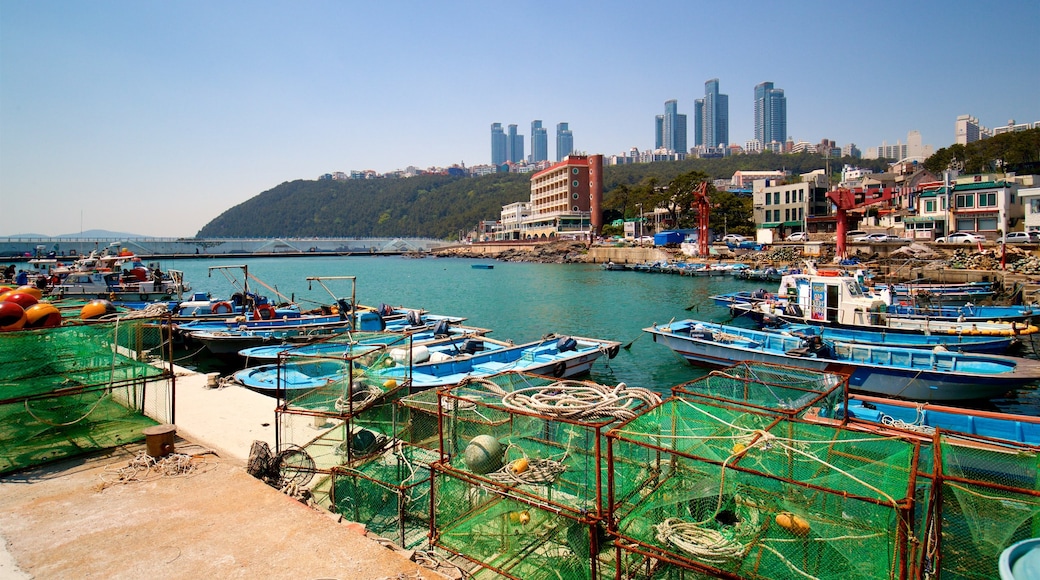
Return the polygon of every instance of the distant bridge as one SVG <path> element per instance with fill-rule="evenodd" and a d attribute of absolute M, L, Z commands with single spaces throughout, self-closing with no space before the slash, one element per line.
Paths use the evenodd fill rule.
<path fill-rule="evenodd" d="M 64 255 L 88 254 L 93 250 L 118 249 L 125 248 L 143 257 L 151 256 L 206 255 L 255 255 L 325 253 L 348 254 L 396 254 L 410 252 L 425 252 L 452 245 L 449 241 L 426 238 L 102 238 L 0 237 L 0 259 L 7 258 L 45 256 L 49 254 Z"/>

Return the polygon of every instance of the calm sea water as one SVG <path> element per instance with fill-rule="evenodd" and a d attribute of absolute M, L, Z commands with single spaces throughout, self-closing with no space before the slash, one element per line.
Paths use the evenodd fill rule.
<path fill-rule="evenodd" d="M 673 386 L 703 375 L 705 371 L 689 366 L 666 347 L 654 343 L 641 329 L 658 322 L 694 317 L 718 321 L 728 320 L 728 310 L 713 305 L 709 295 L 761 286 L 727 277 L 697 278 L 623 271 L 605 271 L 600 265 L 484 262 L 455 258 L 354 257 L 311 257 L 303 258 L 267 258 L 238 261 L 215 259 L 167 260 L 160 267 L 183 270 L 194 291 L 211 292 L 216 298 L 230 295 L 235 289 L 219 270 L 208 270 L 213 266 L 247 264 L 251 273 L 269 286 L 268 290 L 250 281 L 251 289 L 272 297 L 271 288 L 303 305 L 331 302 L 331 295 L 317 284 L 305 281 L 308 276 L 356 276 L 357 301 L 362 304 L 420 307 L 434 313 L 466 317 L 468 325 L 492 329 L 491 337 L 518 342 L 534 341 L 549 333 L 616 340 L 632 346 L 610 360 L 603 357 L 595 363 L 590 378 L 605 385 L 621 382 L 666 392 Z M 339 296 L 350 295 L 349 281 L 330 281 L 325 284 Z M 495 265 L 489 270 L 471 268 L 476 263 Z"/>

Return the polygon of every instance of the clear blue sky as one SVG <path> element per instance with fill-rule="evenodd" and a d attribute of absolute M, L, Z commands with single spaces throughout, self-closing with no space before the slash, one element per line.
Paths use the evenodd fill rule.
<path fill-rule="evenodd" d="M 814 143 L 825 138 L 866 148 L 901 141 L 914 129 L 936 149 L 953 143 L 955 116 L 970 113 L 988 127 L 1040 120 L 1040 1 L 846 2 L 671 1 L 527 2 L 218 1 L 0 0 L 0 235 L 31 233 L 54 235 L 97 229 L 163 236 L 191 236 L 219 213 L 281 183 L 336 171 L 490 163 L 490 123 L 517 124 L 530 153 L 530 120 L 541 119 L 549 129 L 550 155 L 554 155 L 556 122 L 570 122 L 576 149 L 607 155 L 654 146 L 653 120 L 668 99 L 678 99 L 680 113 L 691 115 L 707 79 L 719 77 L 722 92 L 729 95 L 731 143 L 742 144 L 753 136 L 753 86 L 768 80 L 787 93 L 789 136 Z"/>

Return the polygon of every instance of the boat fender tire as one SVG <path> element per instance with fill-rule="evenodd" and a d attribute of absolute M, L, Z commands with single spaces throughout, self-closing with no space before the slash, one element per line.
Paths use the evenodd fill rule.
<path fill-rule="evenodd" d="M 566 362 L 560 361 L 554 365 L 552 372 L 554 377 L 558 378 L 563 376 L 566 371 Z"/>
<path fill-rule="evenodd" d="M 615 358 L 619 352 L 619 347 L 618 345 L 614 345 L 610 347 L 609 348 L 607 352 L 608 358 L 611 359 Z"/>
<path fill-rule="evenodd" d="M 211 311 L 214 314 L 230 314 L 233 310 L 231 303 L 226 301 L 223 301 L 212 304 Z"/>
<path fill-rule="evenodd" d="M 254 311 L 254 314 L 257 319 L 266 320 L 271 320 L 277 317 L 276 309 L 271 304 L 262 304 L 257 306 Z"/>

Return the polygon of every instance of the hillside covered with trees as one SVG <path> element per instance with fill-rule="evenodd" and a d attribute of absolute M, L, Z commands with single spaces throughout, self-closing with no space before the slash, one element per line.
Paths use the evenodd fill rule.
<path fill-rule="evenodd" d="M 330 180 L 299 180 L 283 183 L 223 212 L 200 230 L 196 236 L 213 238 L 250 237 L 426 237 L 456 240 L 461 232 L 468 232 L 481 221 L 498 219 L 503 205 L 529 199 L 530 174 L 496 174 L 481 177 L 422 176 L 410 178 L 336 181 Z M 682 161 L 604 167 L 605 205 L 604 224 L 622 217 L 633 217 L 637 212 L 635 196 L 627 204 L 622 201 L 633 191 L 650 191 L 691 173 L 712 179 L 728 179 L 736 170 L 762 170 L 785 169 L 796 175 L 825 167 L 828 161 L 815 154 L 788 155 L 763 154 L 735 156 L 719 159 L 690 159 Z M 848 158 L 829 160 L 832 174 L 839 173 L 844 163 L 885 171 L 886 161 L 867 161 Z M 734 196 L 720 191 L 717 203 L 736 210 Z"/>

